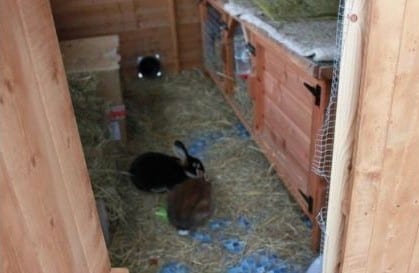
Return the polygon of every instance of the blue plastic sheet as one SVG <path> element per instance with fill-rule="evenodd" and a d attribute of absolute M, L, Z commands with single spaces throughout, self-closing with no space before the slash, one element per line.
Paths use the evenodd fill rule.
<path fill-rule="evenodd" d="M 175 262 L 169 262 L 162 266 L 162 267 L 159 272 L 160 273 L 189 273 L 191 272 L 188 266 L 183 263 Z"/>
<path fill-rule="evenodd" d="M 241 259 L 241 261 L 236 265 L 228 269 L 226 273 L 300 273 L 302 272 L 300 267 L 287 263 L 286 261 L 280 258 L 275 253 L 264 250 L 252 254 Z"/>
<path fill-rule="evenodd" d="M 221 219 L 217 218 L 219 219 L 211 219 L 208 224 L 210 229 L 214 231 L 225 229 L 227 227 L 231 224 L 231 221 L 225 219 Z"/>
<path fill-rule="evenodd" d="M 210 146 L 221 140 L 224 137 L 237 136 L 243 139 L 250 139 L 250 135 L 246 128 L 240 123 L 236 123 L 238 124 L 233 125 L 231 129 L 222 131 L 214 131 L 203 134 L 195 137 L 188 146 L 188 150 L 191 155 L 203 159 L 203 154 L 208 148 Z"/>
<path fill-rule="evenodd" d="M 230 239 L 226 239 L 222 240 L 223 247 L 229 252 L 234 254 L 238 254 L 243 252 L 245 248 L 246 244 L 245 242 L 240 240 L 236 238 L 228 238 Z"/>
<path fill-rule="evenodd" d="M 204 243 L 209 244 L 213 242 L 212 237 L 210 234 L 204 232 L 198 231 L 191 233 L 191 237 L 195 240 L 201 243 Z"/>
<path fill-rule="evenodd" d="M 239 228 L 243 230 L 248 231 L 252 229 L 252 224 L 250 220 L 245 216 L 239 216 L 239 218 L 237 220 L 237 224 Z"/>

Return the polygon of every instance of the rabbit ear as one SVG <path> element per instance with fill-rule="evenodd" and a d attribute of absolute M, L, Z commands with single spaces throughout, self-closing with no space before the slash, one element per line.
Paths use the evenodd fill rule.
<path fill-rule="evenodd" d="M 181 141 L 177 140 L 174 143 L 173 150 L 175 155 L 181 160 L 181 164 L 184 166 L 188 165 L 187 164 L 188 153 L 186 148 L 184 144 Z"/>

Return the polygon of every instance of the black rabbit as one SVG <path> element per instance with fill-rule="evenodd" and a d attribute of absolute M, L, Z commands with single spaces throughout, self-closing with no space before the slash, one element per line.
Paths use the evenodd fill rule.
<path fill-rule="evenodd" d="M 177 139 L 174 143 L 173 149 L 176 156 L 171 156 L 161 153 L 153 152 L 149 152 L 139 155 L 132 163 L 129 172 L 131 176 L 131 179 L 138 189 L 150 192 L 164 192 L 185 180 L 189 178 L 197 177 L 199 172 L 205 172 L 204 167 L 201 161 L 197 158 L 190 156 L 184 144 Z"/>
<path fill-rule="evenodd" d="M 176 185 L 168 194 L 167 201 L 167 208 L 168 218 L 171 224 L 178 229 L 179 235 L 185 235 L 189 233 L 189 231 L 193 231 L 198 227 L 205 224 L 207 220 L 211 217 L 213 208 L 212 209 L 211 183 L 205 179 L 202 172 L 202 174 L 199 178 L 190 178 L 180 184 Z"/>

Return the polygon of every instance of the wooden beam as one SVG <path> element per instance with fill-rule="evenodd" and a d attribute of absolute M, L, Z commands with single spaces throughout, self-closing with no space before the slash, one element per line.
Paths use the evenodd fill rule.
<path fill-rule="evenodd" d="M 180 72 L 180 58 L 178 40 L 177 22 L 176 15 L 176 7 L 174 1 L 176 0 L 168 0 L 169 16 L 169 21 L 170 25 L 173 51 L 173 56 L 175 63 L 175 71 L 176 73 Z"/>
<path fill-rule="evenodd" d="M 316 218 L 326 203 L 326 194 L 327 184 L 325 180 L 310 170 L 308 180 L 308 192 L 313 198 L 313 202 L 312 207 L 313 211 L 311 217 L 310 217 L 313 225 L 312 230 L 312 247 L 315 252 L 320 250 L 322 232 L 319 224 Z M 330 81 L 321 81 L 317 84 L 321 87 L 321 95 L 319 107 L 313 107 L 312 113 L 311 126 L 309 158 L 310 166 L 312 166 L 314 157 L 316 150 L 316 142 L 319 130 L 324 122 L 325 114 L 325 110 L 329 102 L 331 85 Z"/>
<path fill-rule="evenodd" d="M 366 0 L 354 0 L 345 2 L 343 40 L 341 56 L 341 62 L 338 92 L 334 142 L 328 206 L 324 253 L 323 273 L 334 273 L 338 272 L 338 266 L 340 261 L 342 236 L 344 227 L 344 223 L 342 203 L 348 190 L 349 168 L 351 162 L 352 156 L 354 129 L 360 82 L 362 58 L 363 35 L 365 8 Z"/>
<path fill-rule="evenodd" d="M 359 113 L 359 127 L 356 142 L 356 154 L 354 162 L 353 188 L 347 230 L 346 244 L 343 262 L 343 273 L 368 272 L 387 272 L 408 273 L 419 272 L 419 218 L 413 215 L 419 215 L 419 189 L 417 179 L 419 172 L 417 158 L 419 151 L 419 64 L 419 30 L 415 21 L 418 15 L 419 3 L 413 0 L 391 1 L 376 1 L 371 1 L 368 31 L 368 42 L 365 51 L 365 56 Z"/>
<path fill-rule="evenodd" d="M 118 53 L 119 43 L 119 37 L 116 35 L 109 35 L 105 36 L 62 41 L 60 43 L 60 47 L 65 67 L 66 73 L 75 73 L 91 71 L 100 71 L 119 70 L 119 63 L 121 58 Z"/>

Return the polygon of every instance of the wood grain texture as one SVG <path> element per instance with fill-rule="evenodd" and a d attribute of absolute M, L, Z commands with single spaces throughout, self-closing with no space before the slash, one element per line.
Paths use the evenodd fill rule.
<path fill-rule="evenodd" d="M 262 57 L 265 55 L 265 48 L 258 43 L 256 43 L 254 35 L 251 35 L 251 40 L 255 47 L 258 53 L 255 57 L 252 57 L 252 61 L 255 65 L 254 71 L 250 77 L 251 85 L 253 87 L 250 91 L 254 100 L 254 107 L 253 128 L 252 132 L 256 135 L 263 130 L 263 115 L 265 106 L 264 103 L 264 95 L 265 91 L 264 84 L 266 74 L 263 69 L 266 58 Z"/>
<path fill-rule="evenodd" d="M 326 207 L 327 194 L 326 187 L 326 181 L 321 177 L 317 175 L 312 171 L 314 162 L 314 157 L 316 150 L 316 142 L 319 131 L 324 122 L 326 109 L 329 103 L 331 88 L 331 83 L 328 79 L 323 81 L 319 81 L 314 84 L 319 86 L 321 91 L 320 102 L 318 106 L 313 107 L 311 119 L 311 137 L 309 155 L 310 168 L 308 185 L 307 186 L 307 190 L 313 199 L 313 209 L 311 219 L 313 224 L 312 233 L 312 245 L 314 250 L 316 251 L 320 250 L 321 234 L 320 226 L 316 218 L 324 207 Z"/>
<path fill-rule="evenodd" d="M 268 36 L 262 31 L 256 27 L 247 22 L 241 22 L 247 29 L 253 33 L 253 34 L 259 41 L 264 47 L 271 48 L 274 54 L 281 56 L 281 55 L 285 55 L 289 56 L 290 60 L 288 65 L 295 69 L 306 71 L 307 76 L 310 77 L 321 80 L 330 80 L 331 72 L 332 67 L 329 65 L 323 66 L 316 63 L 307 58 L 302 57 L 292 52 L 285 47 L 279 43 L 275 41 Z"/>
<path fill-rule="evenodd" d="M 327 105 L 328 97 L 328 84 L 313 78 L 309 72 L 296 65 L 294 60 L 295 56 L 288 54 L 284 50 L 279 50 L 275 44 L 267 43 L 266 39 L 261 39 L 259 35 L 253 35 L 253 43 L 257 46 L 256 67 L 256 71 L 260 84 L 258 88 L 254 93 L 259 93 L 262 97 L 261 103 L 264 111 L 260 114 L 256 113 L 256 116 L 261 116 L 265 125 L 272 133 L 272 145 L 271 149 L 283 151 L 283 157 L 288 158 L 295 161 L 304 172 L 304 176 L 294 180 L 297 181 L 302 181 L 293 186 L 300 189 L 307 195 L 312 195 L 309 191 L 311 163 L 311 159 L 314 148 L 314 143 L 318 128 L 321 126 L 323 118 L 323 111 Z M 305 87 L 304 82 L 314 86 L 317 84 L 322 86 L 323 96 L 321 106 L 315 106 L 313 96 Z M 288 163 L 285 160 L 280 168 L 285 172 Z M 293 169 L 296 175 L 303 172 Z M 263 136 L 270 138 L 268 133 Z"/>
<path fill-rule="evenodd" d="M 178 33 L 177 29 L 178 29 L 177 25 L 177 21 L 175 0 L 167 0 L 168 2 L 168 13 L 169 21 L 171 32 L 171 36 L 173 52 L 173 56 L 175 64 L 174 71 L 177 73 L 181 72 L 180 71 L 179 49 L 178 38 Z"/>
<path fill-rule="evenodd" d="M 86 38 L 74 40 L 60 41 L 60 48 L 66 72 L 67 73 L 74 73 L 94 71 L 100 71 L 119 70 L 120 55 L 118 54 L 119 38 L 117 35 L 110 35 L 91 38 Z"/>
<path fill-rule="evenodd" d="M 418 45 L 419 31 L 415 23 L 419 6 L 417 1 L 371 1 L 368 31 L 359 112 L 359 127 L 356 142 L 356 154 L 354 162 L 354 173 L 345 249 L 342 272 L 401 272 L 418 272 L 419 257 L 418 252 L 418 234 L 419 222 L 417 217 L 411 217 L 419 213 L 417 153 L 419 152 L 419 80 L 417 72 L 419 65 Z M 390 36 L 395 37 L 384 44 L 379 42 Z"/>
<path fill-rule="evenodd" d="M 349 14 L 344 18 L 343 40 L 344 42 L 342 46 L 338 98 L 336 115 L 332 165 L 330 184 L 328 208 L 325 240 L 323 269 L 325 273 L 336 273 L 340 262 L 342 237 L 344 226 L 344 221 L 342 204 L 348 189 L 349 173 L 353 150 L 353 141 L 355 133 L 355 122 L 361 76 L 362 50 L 364 39 L 363 31 L 366 0 L 354 0 L 345 2 L 345 14 Z M 351 14 L 357 15 L 357 21 L 349 21 L 348 19 Z"/>
<path fill-rule="evenodd" d="M 324 77 L 326 68 L 307 59 L 292 53 L 281 45 L 275 42 L 259 30 L 238 18 L 233 17 L 224 11 L 221 1 L 211 0 L 205 0 L 200 6 L 202 21 L 206 21 L 206 10 L 208 6 L 215 8 L 221 15 L 223 21 L 227 26 L 227 31 L 223 32 L 223 54 L 224 73 L 228 76 L 221 79 L 209 71 L 209 75 L 214 79 L 236 114 L 250 131 L 270 161 L 288 189 L 310 219 L 315 223 L 315 217 L 325 202 L 325 183 L 311 171 L 312 161 L 318 129 L 322 125 L 325 109 L 327 105 L 330 91 L 330 81 Z M 243 118 L 243 114 L 234 102 L 231 95 L 234 91 L 233 70 L 234 66 L 233 35 L 236 28 L 242 26 L 256 51 L 256 55 L 251 57 L 253 69 L 248 80 L 249 93 L 253 103 L 253 124 L 248 124 Z M 308 84 L 314 87 L 318 85 L 322 89 L 318 105 L 313 94 L 303 84 Z M 313 231 L 313 246 L 316 251 L 319 247 L 320 231 L 316 223 L 313 224 L 317 227 Z M 302 194 L 309 198 L 317 198 L 312 203 L 306 202 Z M 319 74 L 321 69 L 323 69 L 323 77 Z"/>
<path fill-rule="evenodd" d="M 0 125 L 0 186 L 5 198 L 1 198 L 0 218 L 9 220 L 0 222 L 0 236 L 5 244 L 1 243 L 2 266 L 5 272 L 77 272 L 104 273 L 110 270 L 108 255 L 100 228 L 91 187 L 84 159 L 70 98 L 49 3 L 45 0 L 35 0 L 30 2 L 6 0 L 0 2 L 0 30 L 5 39 L 0 39 L 0 114 L 2 118 Z M 3 253 L 8 253 L 5 258 Z"/>
<path fill-rule="evenodd" d="M 26 238 L 21 235 L 23 234 L 27 234 L 29 228 L 25 221 L 22 209 L 18 209 L 20 205 L 16 195 L 11 187 L 10 183 L 8 183 L 11 179 L 7 171 L 3 157 L 0 157 L 0 195 L 1 199 L 0 213 L 1 217 L 7 217 L 8 221 L 0 221 L 0 239 L 2 243 L 0 245 L 0 265 L 1 272 L 19 273 L 30 272 L 39 273 L 44 272 L 38 259 L 36 253 L 36 249 L 29 244 L 25 243 Z M 24 263 L 18 263 L 20 257 L 25 257 Z"/>
<path fill-rule="evenodd" d="M 296 124 L 295 124 L 289 119 L 284 111 L 273 103 L 269 97 L 265 97 L 265 103 L 264 101 L 265 109 L 264 116 L 266 125 L 267 123 L 271 129 L 276 135 L 281 136 L 282 141 L 278 141 L 277 145 L 282 147 L 286 152 L 287 156 L 293 157 L 298 163 L 302 169 L 309 171 L 310 164 L 309 162 L 310 144 L 311 140 L 309 136 L 305 135 Z"/>
<path fill-rule="evenodd" d="M 248 28 L 251 42 L 256 47 L 256 55 L 252 59 L 254 66 L 254 71 L 249 78 L 250 93 L 254 103 L 254 121 L 252 133 L 260 146 L 273 165 L 286 186 L 307 216 L 314 222 L 312 239 L 314 249 L 318 250 L 320 242 L 320 230 L 314 218 L 325 204 L 325 183 L 311 171 L 317 133 L 323 122 L 324 112 L 328 103 L 330 90 L 330 81 L 325 79 L 319 80 L 314 72 L 314 68 L 258 32 L 252 28 Z M 318 85 L 321 89 L 320 104 L 316 106 L 314 97 L 304 85 L 304 83 L 314 86 Z M 313 202 L 311 210 L 301 194 L 302 193 L 313 198 Z"/>
<path fill-rule="evenodd" d="M 120 36 L 122 62 L 121 64 L 124 71 L 128 71 L 129 75 L 135 75 L 136 57 L 160 53 L 163 69 L 170 72 L 187 68 L 202 67 L 202 57 L 200 25 L 197 2 L 193 0 L 170 1 L 166 0 L 117 0 L 95 1 L 81 1 L 51 0 L 58 35 L 61 40 L 68 40 L 81 38 L 116 34 Z"/>

